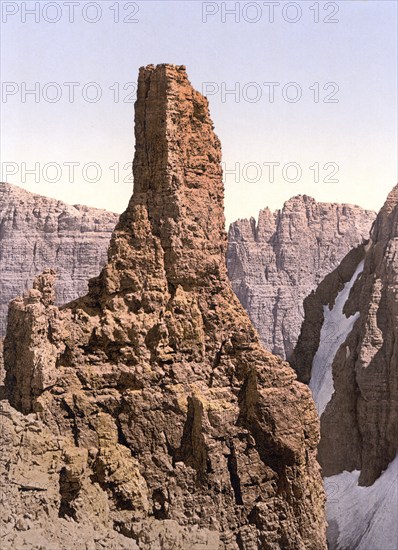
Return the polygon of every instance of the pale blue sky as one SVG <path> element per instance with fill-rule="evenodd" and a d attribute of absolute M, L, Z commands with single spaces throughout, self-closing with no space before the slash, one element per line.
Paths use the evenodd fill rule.
<path fill-rule="evenodd" d="M 223 157 L 227 170 L 238 168 L 239 176 L 226 175 L 226 220 L 255 215 L 261 207 L 277 208 L 294 194 L 307 193 L 319 200 L 354 203 L 378 210 L 397 179 L 396 44 L 397 5 L 395 1 L 358 0 L 337 2 L 316 2 L 312 1 L 282 2 L 275 6 L 275 20 L 271 24 L 264 2 L 242 2 L 238 4 L 240 21 L 233 15 L 225 15 L 224 9 L 233 7 L 236 2 L 166 1 L 138 1 L 137 23 L 114 22 L 116 1 L 91 3 L 101 7 L 100 20 L 92 24 L 83 19 L 96 17 L 95 7 L 81 1 L 75 8 L 74 23 L 69 23 L 69 13 L 64 1 L 39 3 L 38 22 L 29 14 L 23 23 L 21 2 L 2 2 L 2 76 L 3 86 L 2 119 L 2 163 L 15 162 L 15 174 L 8 175 L 7 180 L 30 190 L 67 201 L 123 211 L 132 192 L 132 181 L 115 181 L 115 166 L 120 165 L 120 180 L 129 175 L 124 166 L 132 160 L 134 148 L 133 125 L 133 103 L 115 102 L 115 89 L 121 87 L 121 100 L 134 88 L 122 89 L 125 83 L 135 83 L 139 66 L 151 63 L 186 64 L 191 83 L 201 91 L 207 81 L 207 88 L 220 91 L 208 95 L 213 121 L 223 145 Z M 101 166 L 102 178 L 91 184 L 83 174 L 83 166 L 92 161 Z M 93 81 L 103 94 L 98 103 L 91 103 L 83 97 L 83 87 Z M 39 161 L 39 182 L 22 173 L 24 161 L 28 169 Z M 48 163 L 58 163 L 62 168 L 59 182 L 48 181 L 56 175 L 52 167 L 46 175 L 44 167 Z M 293 183 L 295 167 L 282 171 L 283 165 L 296 162 L 303 172 L 300 181 Z M 23 88 L 31 88 L 39 82 L 40 98 L 38 104 L 32 95 L 24 97 Z M 136 10 L 132 2 L 119 2 L 120 18 Z M 265 82 L 278 82 L 274 103 L 270 102 Z M 74 102 L 69 103 L 66 82 L 77 82 Z M 57 103 L 49 102 L 57 88 L 44 86 L 55 81 L 63 95 Z M 286 100 L 293 97 L 298 85 L 285 87 L 290 81 L 299 85 L 303 97 L 295 103 Z M 79 162 L 72 184 L 65 163 Z M 269 182 L 267 162 L 277 162 L 274 182 Z M 335 84 L 323 89 L 326 83 L 336 83 L 340 90 L 330 98 L 338 103 L 324 103 L 323 99 L 337 88 Z M 241 91 L 236 97 L 220 92 L 234 87 L 238 83 Z M 334 177 L 338 182 L 322 181 L 336 166 L 340 169 Z M 203 9 L 219 11 L 203 22 Z M 302 13 L 298 22 L 289 22 L 297 13 L 297 4 Z M 314 102 L 315 89 L 319 86 L 320 102 Z M 84 90 L 91 99 L 96 90 L 92 87 Z M 88 178 L 95 178 L 94 169 L 87 169 Z M 338 23 L 322 22 L 327 15 Z M 320 22 L 313 22 L 318 6 Z M 320 182 L 314 181 L 318 165 Z M 61 19 L 54 23 L 47 22 L 57 16 Z M 25 5 L 31 8 L 36 3 L 27 1 Z"/>

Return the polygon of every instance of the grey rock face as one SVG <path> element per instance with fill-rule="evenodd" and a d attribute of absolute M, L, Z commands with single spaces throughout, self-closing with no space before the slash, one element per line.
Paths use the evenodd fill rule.
<path fill-rule="evenodd" d="M 305 318 L 294 355 L 293 363 L 301 381 L 312 384 L 318 371 L 326 365 L 332 371 L 333 383 L 328 392 L 328 400 L 321 418 L 321 440 L 319 450 L 319 458 L 325 475 L 329 476 L 340 473 L 344 470 L 361 470 L 360 484 L 371 485 L 394 458 L 398 450 L 398 412 L 397 408 L 398 376 L 398 184 L 390 194 L 373 227 L 370 242 L 353 250 L 346 256 L 337 269 L 325 278 L 314 293 L 305 300 Z M 337 302 L 338 296 L 350 280 L 352 288 L 346 295 L 338 325 L 342 325 L 346 318 L 356 318 L 351 330 L 346 331 L 332 357 L 326 357 L 320 362 L 316 356 L 320 348 L 326 345 L 323 327 L 326 318 L 330 316 Z M 328 335 L 328 344 L 336 336 L 336 332 Z"/>
<path fill-rule="evenodd" d="M 281 210 L 272 213 L 268 208 L 260 211 L 257 224 L 254 218 L 239 220 L 231 224 L 229 229 L 227 258 L 228 272 L 234 290 L 258 331 L 263 344 L 272 352 L 284 358 L 289 359 L 297 341 L 304 315 L 303 300 L 329 272 L 333 271 L 348 252 L 368 237 L 371 226 L 375 218 L 375 213 L 353 205 L 316 202 L 313 198 L 304 195 L 294 197 L 286 202 Z"/>
<path fill-rule="evenodd" d="M 374 224 L 369 242 L 350 251 L 338 267 L 323 280 L 316 290 L 304 302 L 305 318 L 294 355 L 293 363 L 300 380 L 310 384 L 316 403 L 322 395 L 324 404 L 321 416 L 321 438 L 318 455 L 323 472 L 327 479 L 329 535 L 330 549 L 353 548 L 366 550 L 370 548 L 397 548 L 398 464 L 398 193 L 398 184 L 390 193 Z M 329 323 L 332 318 L 335 328 Z"/>
<path fill-rule="evenodd" d="M 87 280 L 98 274 L 106 262 L 107 250 L 112 232 L 118 220 L 118 215 L 105 211 L 78 205 L 70 206 L 60 201 L 34 194 L 10 184 L 0 183 L 0 336 L 5 335 L 8 303 L 26 289 L 31 287 L 34 277 L 46 268 L 55 268 L 58 274 L 57 291 L 58 304 L 66 303 L 87 292 Z"/>

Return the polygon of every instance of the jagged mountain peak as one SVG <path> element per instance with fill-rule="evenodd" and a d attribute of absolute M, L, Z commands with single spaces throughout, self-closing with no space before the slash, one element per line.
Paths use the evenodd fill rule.
<path fill-rule="evenodd" d="M 227 258 L 228 272 L 234 290 L 242 304 L 248 312 L 265 346 L 283 358 L 290 358 L 298 337 L 303 317 L 303 300 L 329 272 L 333 271 L 350 249 L 367 239 L 376 213 L 352 205 L 329 203 L 320 203 L 305 195 L 297 195 L 285 203 L 282 209 L 272 213 L 268 208 L 260 211 L 257 225 L 254 219 L 234 221 L 229 228 Z"/>

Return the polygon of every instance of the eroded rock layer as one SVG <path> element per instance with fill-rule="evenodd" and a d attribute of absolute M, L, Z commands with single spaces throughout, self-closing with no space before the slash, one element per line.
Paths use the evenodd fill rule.
<path fill-rule="evenodd" d="M 11 404 L 25 414 L 36 413 L 54 434 L 74 440 L 74 451 L 68 451 L 60 475 L 61 515 L 80 521 L 92 508 L 90 483 L 105 497 L 114 530 L 133 539 L 139 548 L 185 549 L 325 549 L 324 495 L 316 457 L 319 424 L 309 389 L 297 381 L 292 368 L 262 348 L 248 317 L 230 287 L 225 266 L 226 236 L 224 230 L 221 148 L 209 116 L 207 100 L 190 86 L 184 67 L 161 65 L 140 69 L 136 113 L 136 150 L 134 162 L 135 192 L 112 237 L 108 262 L 98 278 L 91 280 L 88 295 L 61 309 L 54 305 L 54 273 L 48 270 L 36 279 L 33 290 L 10 304 L 8 333 L 5 341 L 6 387 Z"/>
<path fill-rule="evenodd" d="M 280 211 L 272 212 L 267 208 L 260 211 L 257 224 L 254 218 L 239 220 L 231 224 L 229 229 L 227 258 L 228 272 L 233 288 L 256 328 L 265 347 L 283 358 L 289 359 L 296 344 L 304 316 L 303 301 L 310 292 L 315 289 L 325 276 L 336 268 L 347 253 L 369 236 L 369 232 L 376 214 L 353 205 L 316 202 L 313 198 L 299 195 L 288 200 Z"/>
<path fill-rule="evenodd" d="M 391 529 L 394 525 L 395 545 L 398 537 L 396 520 L 397 492 L 391 484 L 398 485 L 397 457 L 398 449 L 398 184 L 390 194 L 372 229 L 370 241 L 350 252 L 335 271 L 325 278 L 316 291 L 305 300 L 305 318 L 295 353 L 294 364 L 300 379 L 310 384 L 316 401 L 321 400 L 321 439 L 319 449 L 319 458 L 325 477 L 331 476 L 335 489 L 345 480 L 347 485 L 368 487 L 351 498 L 344 494 L 336 501 L 336 490 L 330 508 L 329 520 L 334 526 L 332 548 L 350 547 L 369 548 L 371 543 L 390 550 L 394 538 Z M 360 496 L 364 503 L 362 511 L 354 503 Z M 351 533 L 353 520 L 357 522 L 357 532 Z M 383 502 L 383 494 L 390 494 L 389 501 Z M 347 506 L 342 511 L 336 502 Z M 345 472 L 353 472 L 350 478 Z M 347 328 L 341 333 L 342 325 Z"/>
<path fill-rule="evenodd" d="M 5 335 L 8 303 L 32 285 L 34 277 L 47 267 L 56 267 L 58 272 L 57 287 L 57 303 L 62 304 L 68 302 L 87 292 L 87 279 L 97 275 L 107 261 L 107 250 L 112 232 L 116 225 L 119 216 L 112 213 L 83 206 L 70 206 L 60 201 L 31 193 L 14 185 L 0 183 L 0 337 Z"/>
<path fill-rule="evenodd" d="M 0 475 L 1 481 L 0 504 L 0 533 L 2 550 L 70 550 L 95 550 L 100 549 L 125 550 L 137 550 L 135 543 L 114 530 L 105 493 L 97 486 L 91 482 L 86 472 L 87 450 L 76 448 L 73 438 L 57 436 L 44 425 L 35 413 L 24 415 L 11 407 L 7 401 L 3 400 L 0 403 Z M 74 518 L 67 515 L 69 495 L 74 495 L 78 491 L 91 506 L 78 511 Z"/>

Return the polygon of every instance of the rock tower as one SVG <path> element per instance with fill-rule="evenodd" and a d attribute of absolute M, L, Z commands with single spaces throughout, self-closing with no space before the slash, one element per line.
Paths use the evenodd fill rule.
<path fill-rule="evenodd" d="M 318 442 L 318 420 L 309 389 L 297 380 L 293 369 L 262 347 L 248 317 L 231 289 L 225 266 L 226 238 L 224 224 L 220 142 L 213 131 L 207 100 L 190 86 L 184 66 L 150 65 L 140 70 L 135 116 L 136 151 L 134 161 L 134 194 L 113 235 L 106 265 L 99 277 L 91 280 L 88 295 L 60 309 L 54 305 L 54 272 L 48 270 L 36 279 L 33 290 L 10 304 L 8 329 L 4 352 L 10 403 L 24 413 L 36 412 L 53 433 L 70 438 L 74 443 L 65 456 L 65 464 L 60 473 L 60 514 L 78 520 L 92 507 L 94 487 L 97 501 L 101 493 L 115 530 L 133 539 L 139 548 L 279 549 L 290 550 L 325 550 L 324 493 L 315 454 Z"/>

